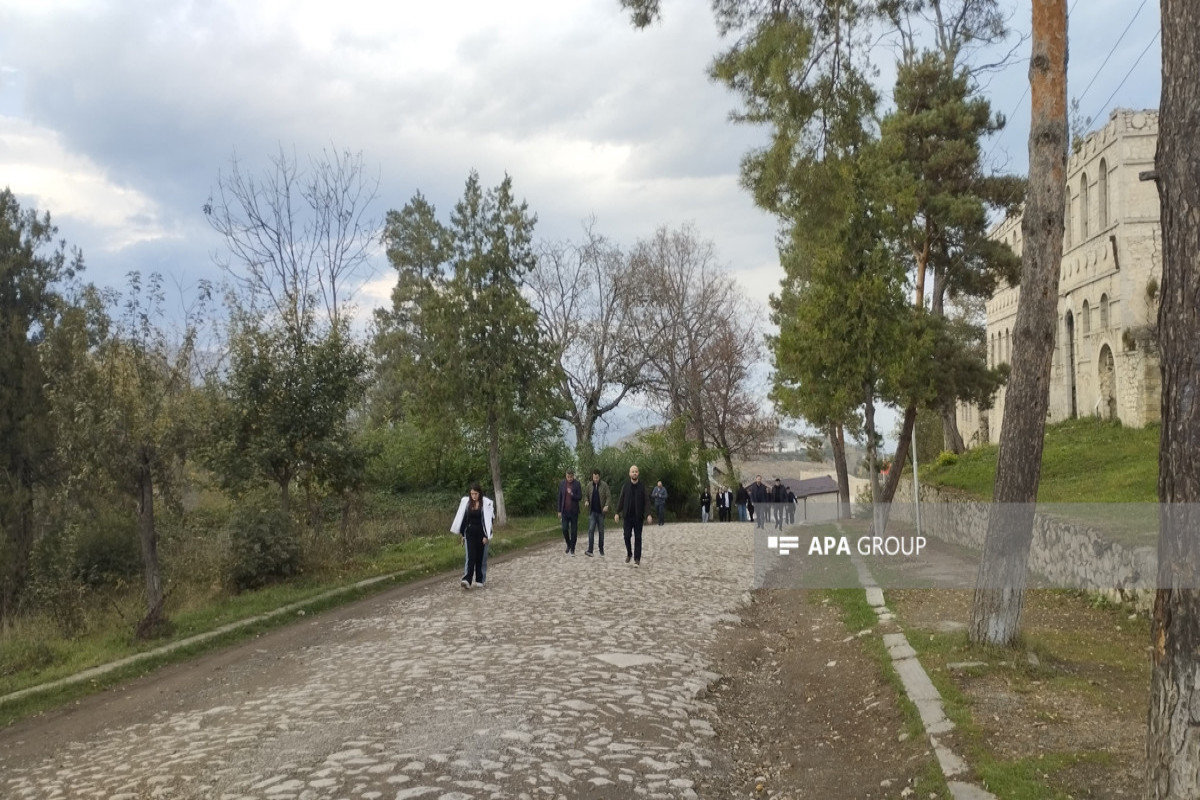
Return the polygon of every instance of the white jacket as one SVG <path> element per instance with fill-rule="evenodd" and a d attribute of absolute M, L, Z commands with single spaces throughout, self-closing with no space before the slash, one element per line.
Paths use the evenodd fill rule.
<path fill-rule="evenodd" d="M 482 499 L 483 520 L 485 529 L 485 540 L 489 542 L 493 535 L 494 502 L 485 495 Z M 469 495 L 462 498 L 450 530 L 453 533 L 459 533 L 463 522 L 469 501 Z"/>

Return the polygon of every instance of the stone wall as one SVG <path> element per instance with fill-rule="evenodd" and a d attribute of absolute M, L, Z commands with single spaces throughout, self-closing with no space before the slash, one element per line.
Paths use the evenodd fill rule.
<path fill-rule="evenodd" d="M 1131 603 L 1138 611 L 1149 611 L 1153 604 L 1157 557 L 1156 547 L 1149 546 L 1135 547 L 1109 540 L 1100 532 L 1078 523 L 1048 518 L 1040 515 L 1036 518 L 1029 565 L 1030 572 L 1042 577 L 1050 587 L 1079 589 L 1095 593 L 1115 602 Z M 920 485 L 922 535 L 982 552 L 991 504 L 965 498 L 961 494 L 934 486 Z M 913 504 L 906 502 L 892 505 L 892 518 L 913 524 Z M 897 498 L 912 498 L 912 480 L 904 477 L 896 494 Z"/>

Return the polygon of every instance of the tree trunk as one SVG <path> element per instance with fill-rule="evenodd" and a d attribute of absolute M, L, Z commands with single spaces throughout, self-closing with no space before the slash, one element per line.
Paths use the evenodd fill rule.
<path fill-rule="evenodd" d="M 844 426 L 839 423 L 830 423 L 827 430 L 833 454 L 839 494 L 839 518 L 844 519 L 849 519 L 851 515 L 851 502 L 848 471 L 845 447 L 845 433 Z"/>
<path fill-rule="evenodd" d="M 882 536 L 886 526 L 887 515 L 878 476 L 878 461 L 876 439 L 875 412 L 874 404 L 875 400 L 873 388 L 868 384 L 865 389 L 864 417 L 867 446 L 868 476 L 870 483 L 872 507 L 873 535 Z"/>
<path fill-rule="evenodd" d="M 149 638 L 155 635 L 164 621 L 163 611 L 164 595 L 157 551 L 157 537 L 154 513 L 153 478 L 149 457 L 143 453 L 138 476 L 138 498 L 137 502 L 138 524 L 146 586 L 147 613 L 136 629 L 138 638 Z"/>
<path fill-rule="evenodd" d="M 494 412 L 489 411 L 488 428 L 489 452 L 489 467 L 492 480 L 496 514 L 496 525 L 501 527 L 507 524 L 507 516 L 501 479 L 500 464 L 499 425 Z"/>
<path fill-rule="evenodd" d="M 1056 320 L 1064 228 L 1067 127 L 1066 69 L 1067 57 L 1067 0 L 1035 0 L 1033 6 L 1033 37 L 1030 70 L 1032 118 L 1029 146 L 1029 187 L 1022 223 L 1024 242 L 1019 301 L 1013 337 L 1012 369 L 1005 400 L 1005 424 L 1001 432 L 993 502 L 973 600 L 970 639 L 977 643 L 1012 645 L 1019 629 L 1041 465 Z"/>
<path fill-rule="evenodd" d="M 1163 247 L 1161 298 L 1157 328 L 1161 359 L 1162 385 L 1158 494 L 1160 503 L 1159 574 L 1152 623 L 1152 668 L 1147 747 L 1147 798 L 1200 798 L 1200 731 L 1195 710 L 1200 702 L 1200 540 L 1195 533 L 1200 527 L 1200 460 L 1200 408 L 1195 401 L 1200 385 L 1195 342 L 1200 338 L 1200 158 L 1194 138 L 1200 127 L 1200 84 L 1196 56 L 1200 49 L 1200 8 L 1191 0 L 1162 0 L 1162 91 L 1155 167 L 1159 191 Z"/>
<path fill-rule="evenodd" d="M 965 445 L 957 424 L 955 404 L 951 402 L 941 410 L 941 415 L 945 450 L 955 454 L 962 454 L 965 450 Z"/>
<path fill-rule="evenodd" d="M 878 526 L 876 535 L 883 536 L 886 531 L 886 525 L 890 516 L 890 505 L 898 488 L 904 465 L 908 458 L 908 453 L 917 417 L 917 408 L 915 404 L 910 404 L 905 410 L 905 414 L 892 467 L 889 471 L 887 479 L 883 485 L 880 493 L 879 512 L 876 521 Z"/>
<path fill-rule="evenodd" d="M 290 515 L 290 474 L 276 479 L 280 489 L 281 509 L 285 516 Z"/>

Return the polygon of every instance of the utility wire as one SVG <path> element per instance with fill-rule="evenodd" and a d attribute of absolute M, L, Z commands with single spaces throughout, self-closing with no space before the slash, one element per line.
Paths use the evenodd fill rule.
<path fill-rule="evenodd" d="M 1076 98 L 1076 102 L 1081 102 L 1095 82 L 1100 73 L 1109 62 L 1127 33 L 1128 33 L 1144 8 L 1148 0 L 1142 0 L 1141 4 L 1126 27 L 1112 47 L 1103 62 L 1094 74 L 1080 96 Z"/>
<path fill-rule="evenodd" d="M 1160 28 L 1136 60 L 1127 73 L 1092 119 L 1096 119 L 1109 105 L 1140 63 L 1142 59 L 1151 48 L 1158 40 L 1161 34 L 1161 28 Z"/>

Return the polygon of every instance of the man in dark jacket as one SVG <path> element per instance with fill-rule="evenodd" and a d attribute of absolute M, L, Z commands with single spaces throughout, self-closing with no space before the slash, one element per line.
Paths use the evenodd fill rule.
<path fill-rule="evenodd" d="M 589 508 L 588 544 L 585 556 L 592 556 L 595 542 L 595 535 L 598 529 L 599 537 L 599 555 L 604 557 L 604 516 L 608 509 L 610 500 L 610 490 L 608 484 L 600 478 L 600 473 L 593 469 L 592 478 L 583 499 L 583 504 Z"/>
<path fill-rule="evenodd" d="M 779 478 L 776 478 L 771 491 L 771 501 L 774 514 L 774 527 L 779 530 L 783 529 L 784 510 L 786 499 L 786 489 Z"/>
<path fill-rule="evenodd" d="M 560 482 L 558 494 L 558 515 L 562 524 L 562 531 L 566 546 L 566 554 L 575 555 L 577 535 L 578 520 L 582 496 L 582 488 L 579 482 L 575 477 L 573 470 L 568 469 L 564 480 Z"/>
<path fill-rule="evenodd" d="M 736 495 L 735 502 L 738 507 L 739 519 L 740 522 L 749 521 L 747 506 L 749 502 L 749 493 L 745 486 L 739 482 L 739 486 Z"/>
<path fill-rule="evenodd" d="M 770 501 L 770 489 L 763 483 L 761 475 L 757 475 L 755 481 L 749 488 L 749 499 L 756 509 L 755 518 L 756 528 L 764 528 L 765 519 L 770 513 L 769 507 Z"/>
<path fill-rule="evenodd" d="M 653 521 L 653 515 L 647 515 L 648 499 L 644 485 L 639 481 L 639 468 L 634 464 L 629 471 L 629 480 L 624 483 L 620 491 L 616 507 L 615 521 L 623 521 L 625 546 L 627 551 L 626 564 L 632 560 L 635 566 L 640 566 L 643 524 L 646 520 Z"/>
<path fill-rule="evenodd" d="M 712 499 L 709 489 L 706 486 L 702 491 L 699 497 L 701 513 L 701 522 L 708 522 L 710 519 Z"/>

